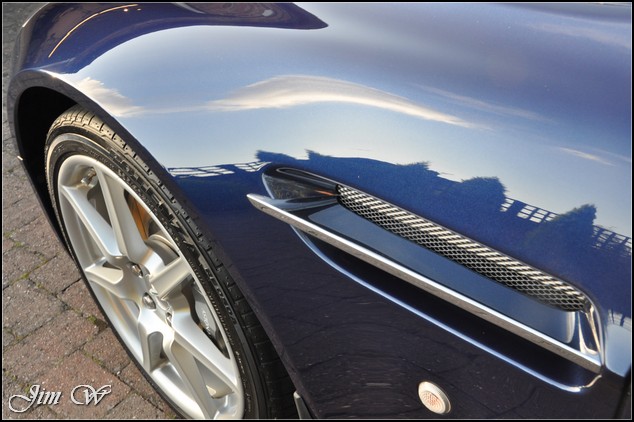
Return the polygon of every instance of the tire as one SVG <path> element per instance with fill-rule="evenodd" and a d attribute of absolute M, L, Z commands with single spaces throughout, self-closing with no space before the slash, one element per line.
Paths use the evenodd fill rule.
<path fill-rule="evenodd" d="M 191 418 L 267 418 L 292 417 L 292 385 L 263 329 L 233 280 L 192 220 L 151 170 L 100 118 L 76 105 L 59 117 L 49 131 L 46 143 L 46 175 L 52 202 L 66 242 L 93 296 L 126 350 L 149 381 L 180 415 Z"/>

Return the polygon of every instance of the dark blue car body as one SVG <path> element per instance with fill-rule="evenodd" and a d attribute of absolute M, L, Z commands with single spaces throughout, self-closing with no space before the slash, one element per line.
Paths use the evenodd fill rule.
<path fill-rule="evenodd" d="M 151 166 L 214 244 L 273 342 L 300 396 L 313 417 L 424 418 L 437 416 L 421 405 L 417 387 L 422 380 L 439 385 L 451 400 L 451 418 L 605 418 L 630 416 L 631 368 L 631 7 L 622 5 L 352 4 L 136 4 L 50 4 L 25 23 L 16 47 L 7 108 L 23 162 L 47 213 L 53 215 L 43 177 L 43 142 L 51 122 L 72 104 L 79 104 L 101 116 Z M 447 256 L 328 199 L 332 191 L 309 206 L 293 208 L 293 200 L 306 200 L 303 189 L 319 193 L 319 187 L 345 187 L 424 219 L 576 289 L 584 303 L 570 309 L 499 281 L 465 262 Z"/>

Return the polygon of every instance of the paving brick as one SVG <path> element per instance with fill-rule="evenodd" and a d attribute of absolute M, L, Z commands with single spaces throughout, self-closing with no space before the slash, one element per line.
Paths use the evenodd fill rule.
<path fill-rule="evenodd" d="M 67 253 L 63 252 L 58 255 L 43 265 L 32 272 L 29 277 L 38 286 L 52 293 L 59 294 L 81 278 L 76 265 Z"/>
<path fill-rule="evenodd" d="M 2 170 L 3 174 L 12 172 L 16 170 L 20 163 L 15 154 L 11 144 L 11 148 L 7 145 L 6 151 L 3 147 L 2 162 Z M 3 143 L 5 139 L 9 143 L 13 143 L 13 139 L 9 137 L 7 133 L 5 133 L 5 125 L 3 125 Z M 6 132 L 9 132 L 8 123 L 6 126 Z"/>
<path fill-rule="evenodd" d="M 3 237 L 2 240 L 2 254 L 9 251 L 15 244 L 15 242 L 9 238 L 7 237 Z"/>
<path fill-rule="evenodd" d="M 11 206 L 24 197 L 23 193 L 27 193 L 30 197 L 32 194 L 32 190 L 29 185 L 23 170 L 17 166 L 13 171 L 3 171 L 2 176 L 2 187 L 3 209 L 7 213 L 15 215 L 19 217 L 19 209 Z"/>
<path fill-rule="evenodd" d="M 28 250 L 25 248 L 16 246 L 11 249 L 2 255 L 2 285 L 3 289 L 17 280 L 21 278 L 26 278 L 30 272 L 42 265 L 46 261 L 41 256 Z"/>
<path fill-rule="evenodd" d="M 3 320 L 3 329 L 8 329 L 19 338 L 21 338 L 34 331 L 49 321 L 62 312 L 63 308 L 62 303 L 53 297 L 36 288 L 30 281 L 24 279 L 17 282 L 3 290 L 2 316 Z"/>
<path fill-rule="evenodd" d="M 23 418 L 33 420 L 53 420 L 61 418 L 52 410 L 52 406 L 48 406 L 40 405 L 41 406 L 36 406 L 30 411 L 17 417 L 16 417 L 14 413 L 11 417 L 13 419 L 19 419 Z"/>
<path fill-rule="evenodd" d="M 98 334 L 98 329 L 91 322 L 72 311 L 66 311 L 55 318 L 17 344 L 5 350 L 3 369 L 23 382 L 32 384 L 38 382 L 38 376 L 52 368 L 64 358 L 80 348 L 84 344 Z"/>
<path fill-rule="evenodd" d="M 104 321 L 104 318 L 99 310 L 86 286 L 82 280 L 81 280 L 74 283 L 64 291 L 59 296 L 68 306 L 86 316 L 94 316 L 99 320 Z"/>
<path fill-rule="evenodd" d="M 37 200 L 30 196 L 26 197 L 24 192 L 20 192 L 18 199 L 13 199 L 16 197 L 11 195 L 8 199 L 3 195 L 2 222 L 3 234 L 8 234 L 10 235 L 18 228 L 29 223 L 44 214 Z M 21 183 L 27 183 L 26 181 Z"/>
<path fill-rule="evenodd" d="M 173 419 L 174 415 L 170 413 L 168 414 L 158 409 L 153 405 L 138 395 L 134 394 L 131 394 L 115 407 L 107 416 L 108 419 Z"/>
<path fill-rule="evenodd" d="M 162 411 L 166 412 L 172 410 L 169 406 L 149 383 L 141 373 L 132 361 L 128 366 L 121 371 L 119 378 L 142 396 L 142 397 L 150 402 Z"/>
<path fill-rule="evenodd" d="M 51 227 L 46 217 L 41 213 L 37 218 L 26 225 L 16 229 L 11 237 L 16 241 L 23 243 L 27 249 L 38 253 L 48 259 L 65 252 L 62 247 Z"/>
<path fill-rule="evenodd" d="M 2 124 L 3 122 L 2 135 L 3 135 L 2 139 L 3 147 L 6 142 L 8 145 L 13 143 L 13 137 L 11 134 L 8 122 L 6 111 L 4 108 L 6 101 L 4 97 L 2 100 L 3 109 L 2 114 Z M 2 92 L 5 93 L 8 91 L 3 83 L 2 88 Z M 3 24 L 5 23 L 3 15 Z M 6 151 L 9 152 L 8 146 Z M 5 69 L 3 67 L 3 75 Z M 3 57 L 5 52 L 3 50 Z M 3 47 L 4 45 L 4 39 L 3 41 Z M 4 31 L 4 24 L 3 29 Z"/>
<path fill-rule="evenodd" d="M 110 328 L 108 328 L 102 332 L 95 338 L 84 346 L 84 351 L 102 364 L 107 369 L 116 374 L 120 373 L 130 362 L 130 358 Z"/>
<path fill-rule="evenodd" d="M 103 419 L 107 413 L 121 402 L 131 392 L 129 387 L 88 357 L 78 351 L 63 360 L 62 364 L 42 376 L 40 385 L 48 391 L 62 391 L 62 398 L 59 404 L 54 406 L 54 411 L 65 418 L 76 419 Z M 74 404 L 71 400 L 71 391 L 79 385 L 90 385 L 97 391 L 103 386 L 110 385 L 111 393 L 104 396 L 98 404 L 80 405 Z M 83 393 L 78 393 L 75 398 L 84 399 Z"/>
<path fill-rule="evenodd" d="M 15 336 L 7 329 L 7 330 L 3 329 L 2 332 L 2 343 L 3 351 L 8 347 L 14 344 L 17 340 Z"/>

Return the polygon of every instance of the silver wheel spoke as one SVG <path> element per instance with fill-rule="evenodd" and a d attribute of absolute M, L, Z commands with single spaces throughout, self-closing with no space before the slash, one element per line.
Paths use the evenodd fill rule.
<path fill-rule="evenodd" d="M 112 228 L 87 199 L 85 191 L 74 187 L 66 186 L 61 185 L 59 190 L 61 194 L 66 201 L 72 208 L 83 224 L 97 247 L 109 263 L 113 262 L 115 257 L 120 255 Z"/>
<path fill-rule="evenodd" d="M 170 361 L 174 366 L 185 386 L 189 391 L 193 399 L 198 405 L 203 413 L 205 419 L 214 419 L 219 408 L 216 402 L 211 396 L 195 358 L 174 338 L 164 338 L 164 351 Z"/>
<path fill-rule="evenodd" d="M 132 262 L 141 262 L 149 251 L 140 234 L 139 229 L 127 203 L 124 193 L 126 189 L 118 182 L 99 169 L 95 169 L 101 188 L 103 196 L 114 233 L 115 238 L 121 254 L 129 257 Z"/>
<path fill-rule="evenodd" d="M 150 249 L 148 247 L 148 251 L 145 256 L 140 260 L 136 262 L 142 265 L 148 276 L 151 278 L 153 274 L 157 274 L 163 271 L 164 268 L 166 267 L 163 261 L 159 255 Z"/>
<path fill-rule="evenodd" d="M 147 309 L 141 308 L 139 315 L 137 328 L 140 342 L 141 354 L 140 364 L 150 375 L 164 359 L 161 358 L 162 345 L 165 335 L 164 331 L 170 328 L 165 325 L 155 313 Z"/>
<path fill-rule="evenodd" d="M 122 270 L 115 268 L 109 268 L 104 266 L 99 263 L 95 263 L 84 269 L 86 277 L 89 281 L 105 289 L 112 294 L 123 300 L 129 300 L 138 301 L 138 300 L 142 293 L 140 286 L 136 286 L 135 283 L 129 281 L 124 278 Z"/>
<path fill-rule="evenodd" d="M 150 275 L 150 282 L 158 293 L 159 297 L 164 298 L 174 289 L 182 284 L 184 280 L 190 276 L 191 270 L 185 259 L 179 257 L 175 259 L 162 269 L 155 273 Z"/>
<path fill-rule="evenodd" d="M 179 307 L 175 307 L 172 319 L 172 327 L 175 333 L 174 337 L 174 341 L 180 345 L 183 349 L 209 371 L 213 377 L 215 382 L 213 387 L 216 391 L 216 396 L 221 396 L 231 392 L 239 391 L 235 370 L 232 361 L 223 354 L 211 341 L 197 324 L 193 320 L 188 306 Z M 176 300 L 169 302 L 173 305 L 178 302 L 186 303 L 185 297 L 181 297 Z"/>

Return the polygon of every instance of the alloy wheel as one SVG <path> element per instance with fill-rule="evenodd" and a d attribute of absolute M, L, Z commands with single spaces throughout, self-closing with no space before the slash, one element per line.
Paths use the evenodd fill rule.
<path fill-rule="evenodd" d="M 188 261 L 157 217 L 125 181 L 103 163 L 91 157 L 77 154 L 68 157 L 60 164 L 56 179 L 60 213 L 77 259 L 93 292 L 117 333 L 150 378 L 186 416 L 197 418 L 241 418 L 244 412 L 244 394 L 236 359 L 219 318 Z M 66 134 L 55 141 L 65 141 L 78 135 Z"/>

